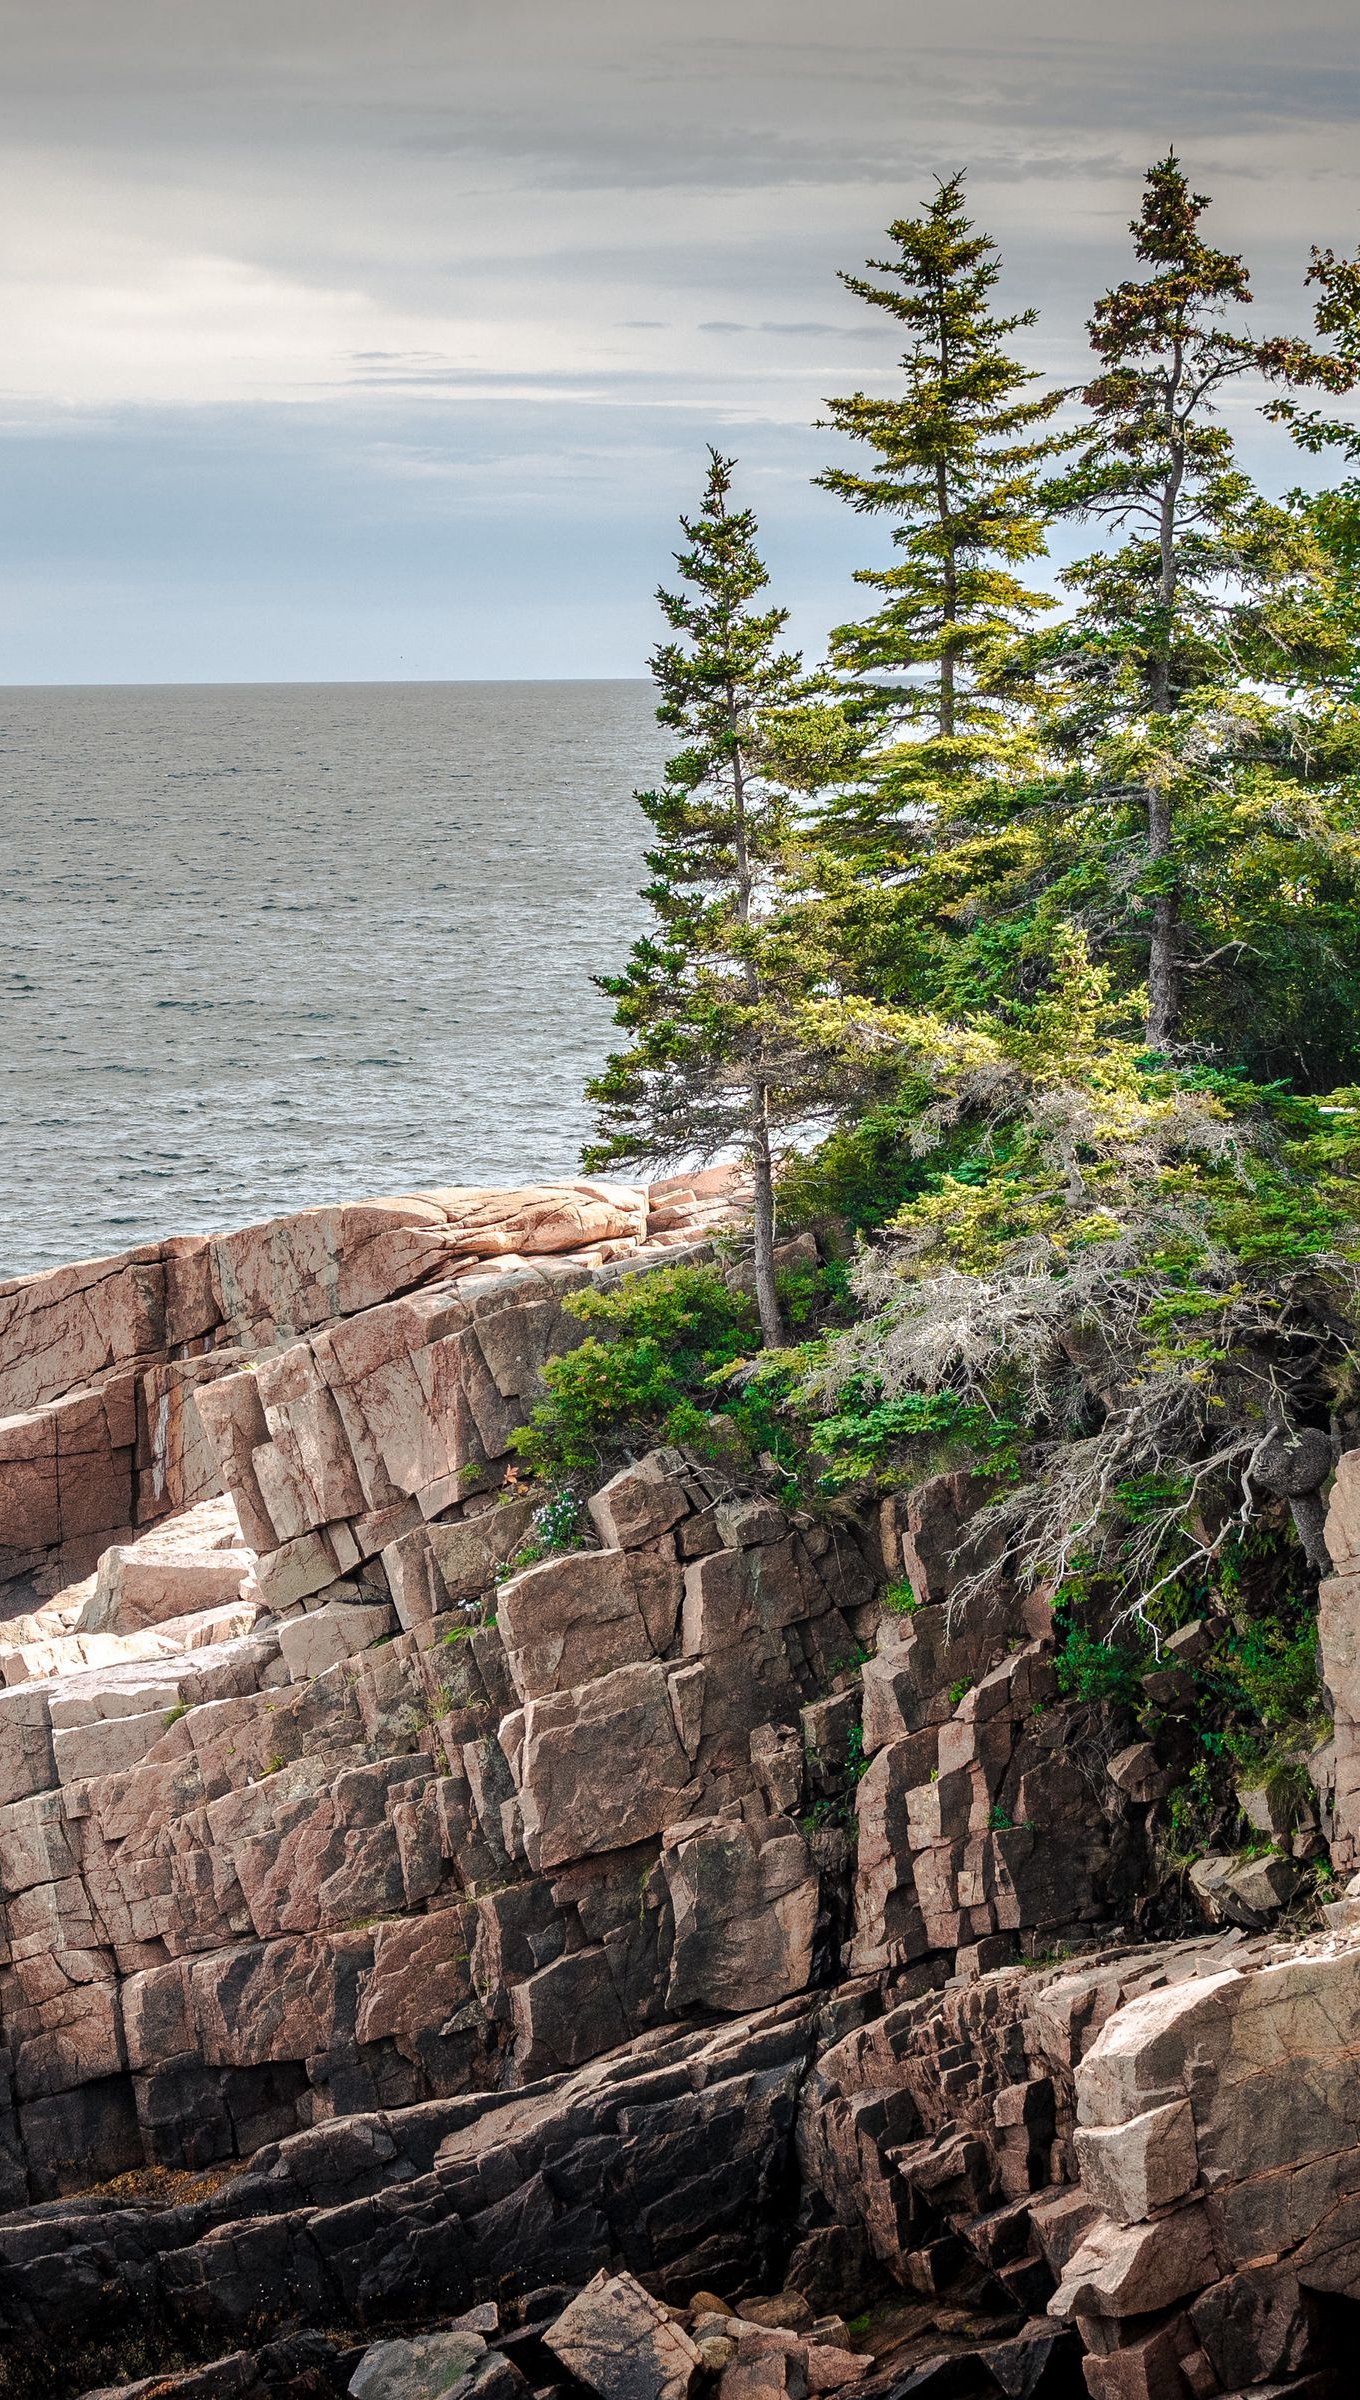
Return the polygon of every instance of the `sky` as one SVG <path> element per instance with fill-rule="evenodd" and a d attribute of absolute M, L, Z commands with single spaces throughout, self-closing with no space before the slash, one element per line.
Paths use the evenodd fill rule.
<path fill-rule="evenodd" d="M 976 216 L 1002 246 L 1007 299 L 1042 312 L 1023 352 L 1048 377 L 1078 378 L 1091 299 L 1129 263 L 1127 228 L 1146 164 L 1173 143 L 1215 204 L 1206 230 L 1252 264 L 1260 329 L 1308 326 L 1303 274 L 1311 244 L 1360 245 L 1360 11 L 1353 0 L 755 0 L 60 0 L 0 1 L 0 682 L 187 682 L 640 675 L 659 628 L 652 596 L 713 440 L 738 458 L 741 493 L 758 509 L 777 593 L 810 653 L 853 607 L 852 569 L 882 560 L 884 539 L 810 482 L 839 444 L 814 422 L 829 393 L 893 388 L 893 328 L 836 280 L 878 251 L 883 226 L 963 167 Z M 1298 464 L 1242 407 L 1239 427 L 1253 468 L 1279 487 Z"/>

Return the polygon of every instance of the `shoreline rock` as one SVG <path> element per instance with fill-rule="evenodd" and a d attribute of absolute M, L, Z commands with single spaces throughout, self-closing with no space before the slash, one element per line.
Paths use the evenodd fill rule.
<path fill-rule="evenodd" d="M 588 1502 L 594 1543 L 515 1569 L 534 1504 L 498 1493 L 507 1440 L 564 1330 L 562 1290 L 698 1248 L 734 1193 L 713 1182 L 641 1194 L 429 1195 L 359 1213 L 356 1252 L 333 1255 L 336 1211 L 117 1263 L 102 1281 L 65 1269 L 3 1323 L 35 1327 L 42 1373 L 62 1351 L 50 1311 L 87 1311 L 81 1407 L 134 1377 L 217 1364 L 183 1405 L 183 1448 L 226 1487 L 104 1539 L 84 1569 L 0 1629 L 0 2395 L 65 2400 L 109 2386 L 140 2400 L 419 2400 L 441 2360 L 467 2400 L 775 2400 L 833 2391 L 1195 2400 L 1258 2386 L 1319 2400 L 1346 2359 L 1346 2315 L 1360 2282 L 1360 1901 L 1333 1903 L 1329 1929 L 1288 1944 L 1227 1921 L 1186 1942 L 1130 1941 L 1160 1786 L 1156 1757 L 1112 1740 L 1088 1773 L 1092 1716 L 1057 1691 L 1047 1610 L 1007 1585 L 960 1608 L 955 1595 L 985 1483 L 945 1474 L 834 1533 L 677 1451 L 628 1462 Z M 1352 1843 L 1350 1464 L 1342 1460 L 1321 1640 L 1338 1707 L 1335 1842 Z M 232 1341 L 190 1359 L 91 1356 L 146 1337 L 156 1292 L 220 1293 L 234 1274 Z M 1272 1875 L 1222 1862 L 1205 1915 L 1276 1912 Z M 441 1274 L 396 1297 L 384 1285 L 435 1254 Z M 242 1329 L 274 1338 L 243 1365 Z M 913 1610 L 883 1606 L 905 1577 Z"/>

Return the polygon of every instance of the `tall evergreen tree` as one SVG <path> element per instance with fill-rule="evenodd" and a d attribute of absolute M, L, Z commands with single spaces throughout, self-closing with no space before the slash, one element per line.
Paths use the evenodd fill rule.
<path fill-rule="evenodd" d="M 587 1089 L 597 1106 L 600 1138 L 586 1156 L 587 1166 L 666 1163 L 738 1147 L 749 1156 L 753 1170 L 756 1293 L 764 1341 L 777 1344 L 781 1329 L 774 1268 L 776 1143 L 780 1130 L 816 1117 L 838 1078 L 824 913 L 798 882 L 799 809 L 788 782 L 767 771 L 763 732 L 778 727 L 785 752 L 798 747 L 790 731 L 805 686 L 799 657 L 780 646 L 788 612 L 754 605 L 767 584 L 752 511 L 729 506 L 733 462 L 711 449 L 707 484 L 698 516 L 681 520 L 686 546 L 677 555 L 684 588 L 657 594 L 672 634 L 649 662 L 661 695 L 657 719 L 682 737 L 659 790 L 637 796 L 658 837 L 648 857 L 654 927 L 636 943 L 624 972 L 599 978 L 632 1042 Z"/>
<path fill-rule="evenodd" d="M 1121 283 L 1098 301 L 1089 328 L 1100 369 L 1082 394 L 1089 414 L 1073 465 L 1051 489 L 1055 505 L 1122 538 L 1063 575 L 1078 601 L 1073 618 L 1041 643 L 1058 672 L 1049 731 L 1080 770 L 1085 797 L 1111 811 L 1102 907 L 1087 822 L 1083 867 L 1090 930 L 1101 943 L 1134 940 L 1146 959 L 1146 1042 L 1157 1051 L 1173 1045 L 1181 1028 L 1188 976 L 1243 952 L 1243 930 L 1227 897 L 1248 824 L 1224 803 L 1256 777 L 1256 797 L 1281 809 L 1299 758 L 1291 755 L 1296 722 L 1266 699 L 1268 688 L 1296 684 L 1320 663 L 1319 544 L 1298 512 L 1266 503 L 1243 472 L 1217 410 L 1234 383 L 1279 363 L 1280 344 L 1260 344 L 1229 315 L 1252 300 L 1244 261 L 1203 241 L 1198 225 L 1209 200 L 1192 190 L 1172 153 L 1148 171 L 1142 208 L 1131 226 L 1137 260 L 1152 271 Z M 1293 372 L 1308 371 L 1297 344 Z"/>
<path fill-rule="evenodd" d="M 984 673 L 995 652 L 1049 604 L 1020 572 L 1045 549 L 1040 467 L 1062 443 L 1047 427 L 1061 395 L 1033 395 L 1034 374 L 1009 354 L 1009 337 L 1035 322 L 1033 310 L 1007 316 L 992 313 L 1001 260 L 993 242 L 974 227 L 964 207 L 962 174 L 943 182 L 922 216 L 895 220 L 888 229 L 895 253 L 870 265 L 870 276 L 841 275 L 848 289 L 897 320 L 906 334 L 902 391 L 886 398 L 856 393 L 828 401 L 829 423 L 871 452 L 865 467 L 830 467 L 816 480 L 861 513 L 890 520 L 897 557 L 891 567 L 860 570 L 855 580 L 882 598 L 873 614 L 832 634 L 832 661 L 848 676 L 862 680 L 895 731 L 908 737 L 868 761 L 865 789 L 839 814 L 841 836 L 870 846 L 896 827 L 899 838 L 936 804 L 967 805 L 959 786 L 1007 745 L 1007 718 Z"/>

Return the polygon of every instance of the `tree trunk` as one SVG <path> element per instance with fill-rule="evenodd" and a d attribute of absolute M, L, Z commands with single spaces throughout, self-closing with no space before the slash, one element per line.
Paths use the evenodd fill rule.
<path fill-rule="evenodd" d="M 1183 347 L 1179 341 L 1174 345 L 1166 398 L 1170 466 L 1162 492 L 1159 534 L 1161 603 L 1164 614 L 1162 653 L 1152 661 L 1148 695 L 1153 715 L 1166 718 L 1172 713 L 1172 645 L 1178 578 L 1176 543 L 1177 509 L 1185 472 L 1185 439 L 1175 411 L 1183 367 Z M 1148 1009 L 1145 1037 L 1148 1049 L 1165 1051 L 1174 1039 L 1180 1001 L 1178 943 L 1179 886 L 1155 893 L 1149 954 Z M 1147 791 L 1148 856 L 1151 861 L 1166 860 L 1171 853 L 1172 809 L 1170 795 L 1164 786 L 1154 786 Z"/>
<path fill-rule="evenodd" d="M 954 738 L 956 727 L 955 654 L 947 634 L 957 621 L 957 552 L 954 540 L 946 464 L 939 460 L 936 467 L 937 506 L 940 529 L 945 538 L 943 557 L 944 594 L 942 608 L 946 637 L 940 660 L 939 732 L 946 738 Z M 948 374 L 948 346 L 941 344 L 941 376 Z"/>
<path fill-rule="evenodd" d="M 775 1216 L 773 1177 L 764 1083 L 757 1082 L 752 1085 L 752 1151 L 754 1171 L 754 1255 L 756 1295 L 764 1346 L 773 1348 L 781 1346 L 783 1333 L 774 1268 Z"/>
<path fill-rule="evenodd" d="M 1145 1038 L 1148 1049 L 1165 1051 L 1174 1039 L 1179 1010 L 1178 893 L 1176 887 L 1155 894 L 1149 956 L 1148 1007 Z M 1156 861 L 1168 857 L 1171 843 L 1171 804 L 1165 789 L 1151 789 L 1147 796 L 1149 858 Z"/>

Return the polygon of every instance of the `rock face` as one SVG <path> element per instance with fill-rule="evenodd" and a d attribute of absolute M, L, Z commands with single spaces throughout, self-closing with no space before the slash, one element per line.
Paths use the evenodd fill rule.
<path fill-rule="evenodd" d="M 1335 1572 L 1320 1583 L 1318 1624 L 1324 1680 L 1332 1699 L 1334 1715 L 1332 1855 L 1335 1866 L 1347 1876 L 1360 1866 L 1360 1452 L 1351 1451 L 1340 1459 L 1325 1524 L 1325 1542 Z"/>
<path fill-rule="evenodd" d="M 279 1578 L 301 1586 L 326 1553 L 329 1580 L 369 1553 L 342 1537 L 340 1566 L 320 1529 L 329 1519 L 369 1518 L 429 1498 L 429 1487 L 487 1451 L 519 1416 L 513 1405 L 542 1361 L 556 1299 L 610 1260 L 663 1258 L 735 1218 L 741 1190 L 729 1169 L 644 1187 L 589 1181 L 501 1192 L 459 1187 L 344 1207 L 312 1209 L 222 1236 L 182 1238 L 0 1285 L 0 1579 L 52 1590 L 90 1571 L 112 1542 L 226 1488 L 235 1496 L 245 1541 L 266 1554 L 308 1532 L 311 1544 L 278 1567 Z M 488 1336 L 489 1360 L 474 1339 L 448 1353 L 448 1335 L 467 1329 L 507 1274 L 520 1288 Z M 290 1368 L 271 1364 L 265 1380 L 276 1422 L 245 1407 L 241 1371 L 261 1356 L 274 1362 L 298 1349 Z M 426 1377 L 463 1370 L 461 1406 L 444 1432 L 442 1396 Z M 383 1318 L 387 1305 L 433 1286 L 445 1306 Z M 237 1387 L 207 1424 L 196 1401 L 233 1375 Z M 354 1319 L 368 1327 L 359 1343 L 322 1339 Z M 262 1486 L 250 1460 L 254 1447 L 267 1449 Z"/>
<path fill-rule="evenodd" d="M 672 2016 L 757 2010 L 808 1988 L 821 1900 L 820 1871 L 794 1817 L 803 1777 L 767 1773 L 781 1747 L 800 1761 L 799 1711 L 851 1677 L 851 1658 L 874 1615 L 872 1573 L 859 1552 L 737 1499 L 675 1458 L 643 1463 L 667 1491 L 668 1529 L 641 1547 L 565 1554 L 495 1583 L 528 1517 L 516 1500 L 445 1528 L 457 1543 L 458 1603 L 399 1633 L 395 1605 L 340 1601 L 278 1620 L 251 1599 L 252 1630 L 213 1641 L 221 1611 L 146 1632 L 65 1637 L 123 1654 L 22 1683 L 0 1697 L 0 1861 L 8 1939 L 0 1996 L 12 2075 L 3 2138 L 12 2198 L 42 2199 L 137 2163 L 191 2168 L 249 2154 L 261 2141 L 367 2108 L 405 2105 L 566 2070 Z M 163 1568 L 130 1545 L 114 1561 L 123 1589 Z M 404 1591 L 410 1553 L 390 1562 L 394 1593 Z"/>
<path fill-rule="evenodd" d="M 441 1193 L 68 1271 L 2 1295 L 0 1366 L 24 1424 L 57 1424 L 71 1370 L 107 1417 L 120 1376 L 135 1381 L 131 1457 L 154 1376 L 199 1374 L 179 1423 L 194 1499 L 65 1556 L 86 1573 L 0 1626 L 0 2394 L 65 2400 L 138 2374 L 138 2400 L 425 2400 L 594 2391 L 600 2400 L 796 2400 L 840 2388 L 1107 2400 L 1333 2390 L 1360 2284 L 1360 1897 L 1330 1906 L 1330 1930 L 1287 1945 L 1267 1933 L 1296 1871 L 1282 1854 L 1199 1861 L 1191 1880 L 1210 1930 L 1193 1942 L 1134 1945 L 1127 1934 L 1165 1776 L 1151 1745 L 1111 1741 L 1092 1768 L 1088 1720 L 1057 1689 L 1046 1610 L 998 1576 L 977 1600 L 986 1482 L 948 1473 L 833 1531 L 677 1451 L 633 1459 L 588 1499 L 589 1544 L 537 1557 L 531 1500 L 503 1481 L 506 1445 L 549 1351 L 573 1337 L 562 1291 L 692 1245 L 727 1188 L 579 1186 L 529 1194 Z M 1332 1502 L 1321 1633 L 1337 1724 L 1331 1829 L 1344 1864 L 1360 1834 L 1360 1689 L 1350 1689 L 1360 1570 L 1347 1459 Z"/>

